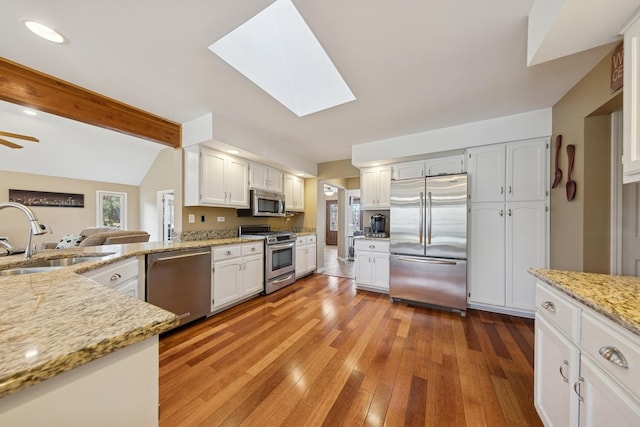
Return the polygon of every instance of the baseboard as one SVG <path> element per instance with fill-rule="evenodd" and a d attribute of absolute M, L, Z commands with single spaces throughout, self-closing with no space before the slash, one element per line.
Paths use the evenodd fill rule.
<path fill-rule="evenodd" d="M 535 316 L 535 310 L 531 311 L 520 309 L 511 308 L 494 306 L 475 303 L 468 303 L 468 308 L 473 309 L 484 311 L 492 312 L 502 314 L 511 315 L 521 317 L 529 318 L 533 319 Z"/>

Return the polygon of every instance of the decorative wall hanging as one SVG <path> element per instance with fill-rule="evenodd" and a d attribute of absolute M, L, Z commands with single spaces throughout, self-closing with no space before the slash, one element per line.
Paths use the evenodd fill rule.
<path fill-rule="evenodd" d="M 575 153 L 575 146 L 571 144 L 567 146 L 568 164 L 568 175 L 566 184 L 567 200 L 569 201 L 573 200 L 576 194 L 577 185 L 575 181 L 572 180 L 572 176 L 574 163 Z"/>
<path fill-rule="evenodd" d="M 555 157 L 555 174 L 553 183 L 551 188 L 556 188 L 560 183 L 562 179 L 563 174 L 559 166 L 559 158 L 562 141 L 562 136 L 558 134 L 556 138 Z"/>
<path fill-rule="evenodd" d="M 9 201 L 23 204 L 29 206 L 67 207 L 71 207 L 84 208 L 84 194 L 50 192 L 23 190 L 9 189 Z"/>

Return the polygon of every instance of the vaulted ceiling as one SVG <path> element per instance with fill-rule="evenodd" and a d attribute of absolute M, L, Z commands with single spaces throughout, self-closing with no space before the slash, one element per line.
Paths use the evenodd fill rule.
<path fill-rule="evenodd" d="M 270 141 L 316 163 L 349 158 L 352 145 L 552 106 L 612 48 L 608 45 L 527 67 L 527 18 L 534 0 L 382 1 L 360 0 L 293 0 L 295 5 L 356 96 L 355 101 L 303 117 L 296 116 L 206 48 L 273 2 L 269 0 L 193 0 L 186 2 L 166 0 L 143 1 L 3 0 L 0 18 L 0 56 L 182 124 L 210 112 L 260 130 Z M 58 45 L 36 38 L 21 25 L 22 18 L 36 19 L 58 30 L 68 38 L 68 44 Z"/>

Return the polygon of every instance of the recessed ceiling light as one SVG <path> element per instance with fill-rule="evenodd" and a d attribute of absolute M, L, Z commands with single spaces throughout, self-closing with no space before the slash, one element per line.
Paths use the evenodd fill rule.
<path fill-rule="evenodd" d="M 38 36 L 42 38 L 55 43 L 62 44 L 66 42 L 65 37 L 61 34 L 53 29 L 43 24 L 27 19 L 23 19 L 22 22 L 29 30 Z"/>
<path fill-rule="evenodd" d="M 274 98 L 300 117 L 352 101 L 356 98 L 323 48 L 291 0 L 277 0 L 262 11 L 208 47 L 213 52 Z"/>
<path fill-rule="evenodd" d="M 240 151 L 233 149 L 229 149 L 225 151 L 227 151 L 227 153 L 231 154 L 236 155 L 240 154 Z"/>
<path fill-rule="evenodd" d="M 22 111 L 24 112 L 24 113 L 28 115 L 35 116 L 38 114 L 35 111 L 27 109 L 26 109 Z"/>

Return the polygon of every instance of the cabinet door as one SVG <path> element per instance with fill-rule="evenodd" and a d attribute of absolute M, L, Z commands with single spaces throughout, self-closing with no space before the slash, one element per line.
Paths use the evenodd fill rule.
<path fill-rule="evenodd" d="M 640 73 L 640 19 L 638 19 L 625 31 L 624 38 L 624 67 L 623 116 L 623 183 L 640 182 L 640 108 L 638 105 L 640 98 L 640 85 L 638 81 L 638 77 Z"/>
<path fill-rule="evenodd" d="M 496 202 L 505 200 L 505 148 L 503 144 L 469 149 L 468 154 L 471 189 L 471 202 Z"/>
<path fill-rule="evenodd" d="M 304 210 L 304 186 L 305 182 L 303 178 L 294 177 L 293 186 L 293 199 L 295 204 L 294 207 L 296 211 L 303 212 Z"/>
<path fill-rule="evenodd" d="M 240 285 L 240 294 L 243 296 L 260 293 L 264 290 L 264 286 L 263 282 L 264 274 L 263 258 L 262 255 L 253 255 L 255 256 L 243 257 L 242 260 L 242 271 Z"/>
<path fill-rule="evenodd" d="M 226 156 L 223 154 L 214 150 L 201 148 L 201 187 L 200 202 L 204 204 L 221 205 L 225 205 L 227 197 L 226 182 Z"/>
<path fill-rule="evenodd" d="M 470 301 L 501 306 L 505 306 L 505 212 L 503 203 L 483 203 L 471 205 L 470 232 L 469 277 Z"/>
<path fill-rule="evenodd" d="M 373 169 L 363 169 L 361 176 L 361 209 L 368 209 L 377 207 L 377 172 Z"/>
<path fill-rule="evenodd" d="M 373 277 L 370 285 L 386 290 L 388 293 L 389 289 L 389 254 L 381 254 L 371 254 L 372 263 L 371 264 L 373 271 Z"/>
<path fill-rule="evenodd" d="M 390 208 L 390 197 L 391 175 L 391 168 L 389 167 L 379 168 L 377 175 L 377 185 L 378 191 L 377 208 Z"/>
<path fill-rule="evenodd" d="M 367 285 L 371 285 L 373 282 L 373 270 L 370 253 L 365 252 L 363 253 L 356 253 L 356 257 L 354 266 L 355 270 L 356 283 Z"/>
<path fill-rule="evenodd" d="M 243 160 L 234 158 L 228 158 L 227 166 L 226 185 L 228 194 L 227 197 L 227 204 L 229 207 L 244 208 L 249 208 L 249 198 L 248 183 L 249 163 Z"/>
<path fill-rule="evenodd" d="M 296 276 L 300 276 L 304 274 L 307 268 L 306 261 L 306 249 L 307 245 L 296 245 L 295 262 L 295 272 Z"/>
<path fill-rule="evenodd" d="M 284 175 L 282 171 L 275 169 L 270 168 L 268 171 L 268 180 L 267 182 L 269 191 L 282 194 L 284 190 L 283 187 L 283 181 Z"/>
<path fill-rule="evenodd" d="M 138 279 L 132 279 L 118 286 L 113 288 L 115 290 L 120 293 L 130 296 L 134 298 L 139 299 L 138 288 Z"/>
<path fill-rule="evenodd" d="M 543 318 L 537 312 L 535 324 L 535 343 L 534 402 L 538 413 L 545 426 L 578 427 L 578 399 L 572 388 L 578 377 L 580 358 L 579 350 Z"/>
<path fill-rule="evenodd" d="M 583 355 L 581 357 L 580 375 L 583 379 L 579 388 L 583 401 L 580 406 L 580 426 L 601 426 L 634 427 L 640 425 L 640 404 L 632 399 L 588 358 Z"/>
<path fill-rule="evenodd" d="M 236 300 L 240 297 L 240 288 L 239 290 L 241 262 L 239 258 L 222 261 L 214 263 L 214 269 L 212 287 L 213 302 L 212 307 L 212 311 L 218 308 L 226 305 Z"/>
<path fill-rule="evenodd" d="M 268 168 L 267 166 L 252 162 L 250 165 L 250 187 L 254 189 L 268 190 Z"/>
<path fill-rule="evenodd" d="M 285 197 L 285 207 L 287 211 L 292 211 L 296 208 L 295 204 L 294 187 L 294 182 L 295 176 L 287 174 L 283 178 L 283 190 Z"/>
<path fill-rule="evenodd" d="M 538 139 L 540 140 L 515 142 L 507 144 L 506 153 L 507 157 L 506 170 L 506 197 L 507 201 L 545 201 L 546 195 L 548 144 L 546 139 Z"/>
<path fill-rule="evenodd" d="M 449 156 L 440 158 L 428 159 L 426 162 L 427 172 L 428 176 L 434 176 L 444 174 L 454 174 L 464 172 L 463 159 L 463 155 L 458 155 L 456 156 Z"/>
<path fill-rule="evenodd" d="M 418 161 L 414 162 L 407 162 L 396 164 L 392 166 L 392 179 L 397 180 L 416 178 L 424 177 L 426 174 L 425 161 Z"/>
<path fill-rule="evenodd" d="M 315 239 L 314 239 L 313 243 L 309 242 L 307 245 L 306 249 L 306 265 L 307 271 L 312 271 L 316 269 L 316 257 L 317 253 Z"/>
<path fill-rule="evenodd" d="M 546 268 L 546 206 L 545 202 L 507 203 L 506 232 L 506 288 L 507 292 L 506 305 L 510 307 L 529 310 L 533 312 L 535 308 L 535 277 L 528 273 L 528 268 Z"/>

